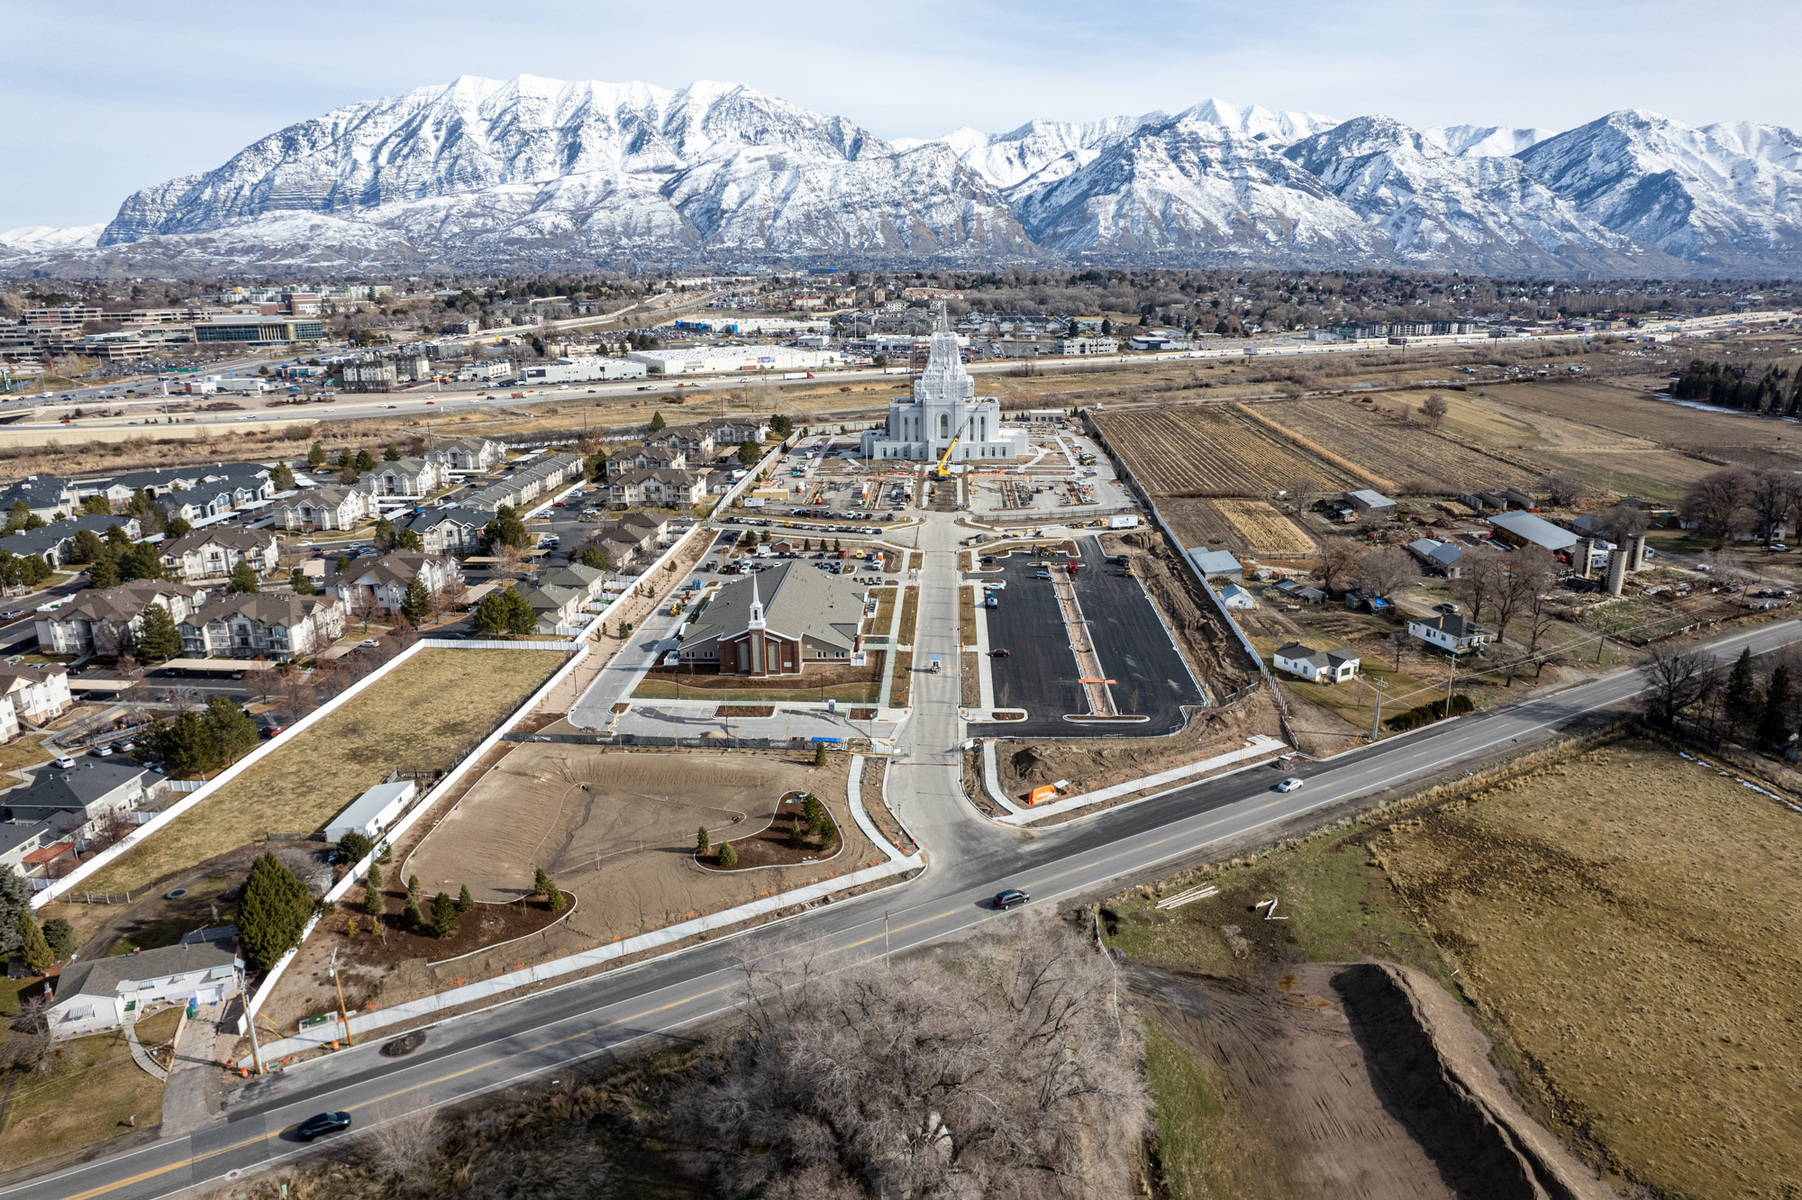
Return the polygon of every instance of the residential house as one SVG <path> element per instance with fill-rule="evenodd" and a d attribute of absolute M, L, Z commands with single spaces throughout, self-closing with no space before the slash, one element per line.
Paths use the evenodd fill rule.
<path fill-rule="evenodd" d="M 612 477 L 603 486 L 610 506 L 616 508 L 646 506 L 672 509 L 699 503 L 706 498 L 704 478 L 697 472 L 679 469 L 635 471 Z"/>
<path fill-rule="evenodd" d="M 1430 617 L 1409 618 L 1408 633 L 1422 642 L 1456 655 L 1479 648 L 1488 643 L 1494 632 L 1478 626 L 1461 615 L 1454 613 L 1443 613 Z"/>
<path fill-rule="evenodd" d="M 389 614 L 400 611 L 410 584 L 417 576 L 430 596 L 456 590 L 463 577 L 457 560 L 448 556 L 406 551 L 397 551 L 376 558 L 358 561 L 342 574 L 326 581 L 324 586 L 343 602 L 346 612 L 356 614 L 371 604 Z"/>
<path fill-rule="evenodd" d="M 35 624 L 39 650 L 47 654 L 112 658 L 133 648 L 141 628 L 143 612 L 152 604 L 163 606 L 177 623 L 207 599 L 207 589 L 163 580 L 134 580 L 108 588 L 84 590 L 57 609 L 37 614 Z"/>
<path fill-rule="evenodd" d="M 698 427 L 672 427 L 648 436 L 643 443 L 646 450 L 656 450 L 669 455 L 681 454 L 687 460 L 696 461 L 711 457 L 717 444 L 711 431 Z"/>
<path fill-rule="evenodd" d="M 226 595 L 207 603 L 178 623 L 184 654 L 190 657 L 268 658 L 280 662 L 319 653 L 343 635 L 346 619 L 346 603 L 334 594 L 299 595 L 269 592 Z"/>
<path fill-rule="evenodd" d="M 1224 607 L 1230 610 L 1247 610 L 1256 608 L 1256 600 L 1249 591 L 1236 584 L 1229 584 L 1219 590 L 1218 594 Z"/>
<path fill-rule="evenodd" d="M 436 461 L 428 458 L 407 457 L 396 461 L 382 463 L 364 479 L 374 496 L 380 498 L 398 498 L 415 501 L 423 500 L 439 487 L 439 467 Z"/>
<path fill-rule="evenodd" d="M 0 514 L 10 513 L 15 504 L 23 502 L 30 512 L 47 522 L 72 513 L 80 508 L 81 497 L 73 481 L 63 477 L 44 475 L 33 475 L 0 488 Z"/>
<path fill-rule="evenodd" d="M 244 964 L 231 947 L 210 940 L 79 961 L 66 965 L 54 984 L 55 1001 L 48 1013 L 48 1030 L 54 1039 L 85 1036 L 133 1023 L 151 1004 L 217 1003 L 240 993 L 239 974 Z"/>
<path fill-rule="evenodd" d="M 1275 590 L 1290 599 L 1307 604 L 1320 604 L 1327 598 L 1326 593 L 1322 590 L 1293 579 L 1284 579 L 1275 585 Z"/>
<path fill-rule="evenodd" d="M 493 513 L 503 506 L 524 508 L 548 492 L 553 493 L 584 474 L 584 464 L 581 455 L 558 453 L 546 455 L 521 463 L 505 478 L 469 494 L 457 498 L 461 506 Z"/>
<path fill-rule="evenodd" d="M 504 448 L 498 443 L 486 438 L 472 437 L 450 442 L 433 449 L 427 456 L 435 461 L 443 472 L 460 474 L 485 473 L 499 467 L 505 460 Z"/>
<path fill-rule="evenodd" d="M 41 557 L 52 567 L 61 569 L 69 565 L 76 535 L 85 529 L 104 539 L 113 527 L 117 527 L 133 542 L 141 537 L 141 526 L 135 517 L 112 515 L 80 514 L 55 521 L 35 530 L 22 530 L 0 538 L 0 549 L 21 557 Z"/>
<path fill-rule="evenodd" d="M 612 479 L 622 475 L 660 469 L 678 469 L 686 466 L 686 456 L 679 451 L 673 452 L 661 448 L 655 449 L 642 446 L 619 449 L 609 454 L 603 462 L 605 478 Z"/>
<path fill-rule="evenodd" d="M 520 594 L 538 615 L 537 631 L 541 633 L 557 633 L 560 629 L 579 624 L 588 598 L 585 590 L 541 582 L 538 586 L 520 587 Z"/>
<path fill-rule="evenodd" d="M 405 527 L 419 536 L 425 552 L 432 554 L 450 554 L 467 555 L 479 549 L 481 532 L 490 518 L 472 509 L 456 507 L 426 509 L 407 522 Z"/>
<path fill-rule="evenodd" d="M 162 778 L 137 763 L 90 758 L 82 758 L 71 768 L 48 766 L 39 769 L 29 783 L 0 794 L 0 868 L 14 868 L 40 891 L 76 865 L 76 856 L 116 814 L 134 812 L 155 797 L 162 786 Z"/>
<path fill-rule="evenodd" d="M 73 705 L 66 667 L 52 664 L 18 664 L 0 667 L 0 695 L 10 701 L 15 713 L 15 725 L 20 720 L 41 726 L 65 712 Z"/>
<path fill-rule="evenodd" d="M 216 527 L 194 531 L 159 545 L 160 556 L 165 569 L 186 582 L 227 578 L 239 563 L 248 563 L 260 578 L 267 578 L 277 570 L 279 563 L 279 540 L 272 530 L 237 527 Z"/>
<path fill-rule="evenodd" d="M 571 550 L 568 556 L 571 562 L 579 561 L 588 549 L 597 549 L 602 553 L 609 568 L 616 571 L 624 569 L 638 558 L 641 548 L 638 540 L 629 533 L 616 527 L 609 526 L 601 529 L 579 547 Z"/>
<path fill-rule="evenodd" d="M 537 581 L 540 587 L 556 587 L 582 592 L 584 602 L 595 599 L 601 594 L 607 573 L 599 569 L 588 567 L 577 562 L 572 562 L 566 565 L 549 569 L 540 573 Z"/>
<path fill-rule="evenodd" d="M 1355 678 L 1360 665 L 1360 657 L 1348 650 L 1318 650 L 1299 643 L 1290 642 L 1277 649 L 1273 656 L 1274 665 L 1280 670 L 1317 683 L 1335 683 Z"/>
<path fill-rule="evenodd" d="M 657 513 L 640 511 L 627 514 L 615 523 L 621 530 L 638 538 L 641 548 L 648 549 L 661 543 L 670 534 L 671 518 Z"/>
<path fill-rule="evenodd" d="M 1429 572 L 1449 578 L 1461 578 L 1463 571 L 1464 550 L 1453 543 L 1424 537 L 1408 543 L 1407 548 L 1423 565 Z"/>
<path fill-rule="evenodd" d="M 290 530 L 348 530 L 365 520 L 370 510 L 368 493 L 356 488 L 334 484 L 315 489 L 300 492 L 282 502 L 278 510 L 284 527 Z"/>

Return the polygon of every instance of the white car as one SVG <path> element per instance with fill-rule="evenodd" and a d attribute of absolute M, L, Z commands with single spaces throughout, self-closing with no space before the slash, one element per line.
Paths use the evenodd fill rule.
<path fill-rule="evenodd" d="M 1297 777 L 1292 776 L 1285 779 L 1276 785 L 1276 790 L 1281 793 L 1288 793 L 1300 789 L 1303 785 L 1303 780 Z"/>
<path fill-rule="evenodd" d="M 65 756 L 60 756 L 54 759 L 54 764 L 57 768 L 66 769 L 74 768 L 76 765 L 75 759 Z"/>

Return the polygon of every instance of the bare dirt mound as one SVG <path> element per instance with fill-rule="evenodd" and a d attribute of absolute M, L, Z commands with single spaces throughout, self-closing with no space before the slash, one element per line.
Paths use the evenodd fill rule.
<path fill-rule="evenodd" d="M 1387 1200 L 1603 1200 L 1612 1194 L 1513 1104 L 1486 1058 L 1487 1045 L 1456 1004 L 1431 978 L 1382 964 L 1300 964 L 1251 984 L 1136 966 L 1129 973 L 1136 991 L 1158 1008 L 1158 1019 L 1203 1065 L 1226 1111 L 1216 1134 L 1222 1163 L 1247 1175 L 1229 1182 L 1245 1200 L 1263 1196 Z"/>

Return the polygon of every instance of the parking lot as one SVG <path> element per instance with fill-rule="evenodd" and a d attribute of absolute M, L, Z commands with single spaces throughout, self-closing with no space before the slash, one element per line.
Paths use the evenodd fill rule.
<path fill-rule="evenodd" d="M 1124 576 L 1120 567 L 1106 561 L 1094 537 L 1079 538 L 1084 566 L 1075 579 L 1076 592 L 1100 662 L 1113 683 L 1112 692 L 1119 713 L 1145 717 L 1144 721 L 1087 724 L 1064 719 L 1088 712 L 1075 655 L 1071 650 L 1050 582 L 1038 578 L 1031 553 L 1009 555 L 997 563 L 1007 584 L 996 609 L 986 610 L 989 646 L 1009 649 L 1009 657 L 990 659 L 996 709 L 1024 709 L 1029 720 L 971 726 L 984 734 L 1011 736 L 1154 736 L 1177 732 L 1183 725 L 1182 705 L 1200 704 L 1202 693 L 1138 580 Z"/>

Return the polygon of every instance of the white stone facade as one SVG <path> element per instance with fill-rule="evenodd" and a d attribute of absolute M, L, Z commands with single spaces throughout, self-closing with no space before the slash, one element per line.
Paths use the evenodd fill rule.
<path fill-rule="evenodd" d="M 871 430 L 862 435 L 861 453 L 868 459 L 936 460 L 955 439 L 957 443 L 952 462 L 1012 460 L 1029 452 L 1025 428 L 1004 426 L 998 398 L 974 396 L 974 381 L 963 365 L 956 339 L 941 315 L 940 326 L 932 335 L 927 365 L 915 383 L 912 398 L 891 402 L 886 430 Z"/>

